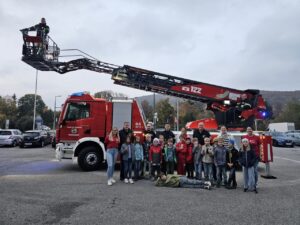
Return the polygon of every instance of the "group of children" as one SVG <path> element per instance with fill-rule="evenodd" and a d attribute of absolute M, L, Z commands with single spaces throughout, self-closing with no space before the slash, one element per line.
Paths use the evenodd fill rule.
<path fill-rule="evenodd" d="M 124 168 L 125 177 L 124 182 L 127 183 L 134 183 L 132 175 L 132 167 L 134 170 L 134 179 L 137 180 L 143 177 L 155 180 L 162 174 L 169 175 L 174 173 L 176 167 L 177 169 L 177 174 L 187 176 L 186 178 L 209 181 L 219 187 L 222 185 L 229 189 L 234 189 L 237 187 L 236 176 L 236 170 L 239 164 L 240 158 L 243 162 L 243 156 L 234 146 L 234 140 L 230 139 L 226 149 L 224 145 L 224 140 L 220 137 L 214 139 L 212 143 L 210 138 L 204 138 L 204 145 L 200 144 L 197 138 L 190 139 L 190 137 L 181 135 L 177 144 L 173 138 L 167 139 L 166 141 L 162 135 L 152 140 L 151 135 L 146 135 L 144 143 L 141 143 L 141 138 L 137 135 L 132 143 L 129 136 L 126 141 L 121 147 L 120 154 L 121 152 Z M 213 177 L 213 171 L 216 171 L 216 175 Z M 227 178 L 227 171 L 229 172 Z"/>

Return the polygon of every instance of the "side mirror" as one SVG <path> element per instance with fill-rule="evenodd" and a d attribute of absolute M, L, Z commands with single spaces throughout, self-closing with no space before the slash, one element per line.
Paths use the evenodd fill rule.
<path fill-rule="evenodd" d="M 65 125 L 66 124 L 66 120 L 64 118 L 60 124 L 61 125 Z"/>

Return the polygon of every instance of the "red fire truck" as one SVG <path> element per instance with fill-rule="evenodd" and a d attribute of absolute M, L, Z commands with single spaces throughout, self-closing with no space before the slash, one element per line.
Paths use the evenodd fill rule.
<path fill-rule="evenodd" d="M 55 42 L 48 36 L 45 45 L 39 45 L 39 51 L 34 50 L 35 46 L 33 42 L 35 38 L 31 38 L 27 34 L 23 33 L 24 44 L 22 60 L 31 66 L 42 71 L 54 71 L 62 74 L 76 70 L 85 69 L 101 73 L 109 74 L 116 84 L 191 100 L 203 102 L 207 104 L 207 109 L 213 111 L 215 115 L 215 124 L 219 124 L 225 125 L 230 128 L 244 128 L 248 126 L 252 126 L 255 119 L 263 119 L 267 118 L 271 115 L 271 111 L 259 92 L 259 90 L 239 90 L 210 84 L 173 76 L 130 66 L 119 66 L 112 64 L 103 62 L 77 49 L 70 49 L 60 50 Z M 58 159 L 67 158 L 77 159 L 79 166 L 84 170 L 94 170 L 98 168 L 101 162 L 105 160 L 105 147 L 103 143 L 104 138 L 113 126 L 120 127 L 122 122 L 129 121 L 134 132 L 141 133 L 145 127 L 142 112 L 135 100 L 115 100 L 109 101 L 102 99 L 95 98 L 87 93 L 74 93 L 66 100 L 59 119 L 56 139 L 58 143 L 56 151 L 56 155 Z M 58 59 L 63 56 L 80 57 L 64 62 Z M 76 54 L 61 55 L 61 52 L 69 52 L 77 50 Z"/>
<path fill-rule="evenodd" d="M 107 134 L 111 130 L 113 126 L 118 128 L 122 127 L 125 121 L 130 123 L 135 135 L 141 135 L 145 127 L 143 116 L 136 100 L 115 100 L 109 101 L 99 98 L 95 98 L 86 92 L 79 92 L 71 95 L 65 102 L 59 119 L 56 137 L 57 137 L 56 156 L 57 159 L 72 159 L 77 158 L 78 164 L 83 170 L 94 170 L 98 168 L 101 162 L 105 160 L 105 152 L 104 139 Z"/>

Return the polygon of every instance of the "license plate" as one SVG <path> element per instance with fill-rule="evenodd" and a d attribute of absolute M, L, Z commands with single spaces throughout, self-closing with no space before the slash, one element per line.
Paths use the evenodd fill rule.
<path fill-rule="evenodd" d="M 28 146 L 32 145 L 32 143 L 25 143 L 26 146 Z"/>
<path fill-rule="evenodd" d="M 286 145 L 292 145 L 292 143 L 286 143 Z"/>

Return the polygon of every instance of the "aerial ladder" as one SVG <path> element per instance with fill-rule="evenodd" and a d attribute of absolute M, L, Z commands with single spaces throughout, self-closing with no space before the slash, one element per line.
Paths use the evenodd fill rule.
<path fill-rule="evenodd" d="M 244 128 L 248 126 L 253 126 L 255 120 L 263 120 L 271 117 L 271 109 L 267 104 L 261 95 L 259 90 L 239 90 L 201 82 L 148 70 L 127 65 L 121 66 L 101 61 L 82 51 L 77 49 L 60 49 L 56 43 L 48 36 L 42 40 L 35 36 L 29 36 L 26 32 L 22 32 L 24 41 L 22 55 L 22 60 L 34 68 L 41 71 L 54 71 L 61 74 L 84 69 L 100 73 L 110 74 L 114 84 L 120 85 L 142 90 L 204 103 L 207 105 L 207 110 L 211 110 L 215 114 L 215 119 L 218 125 L 225 125 L 229 128 Z M 61 60 L 67 57 L 73 58 L 65 62 Z"/>

